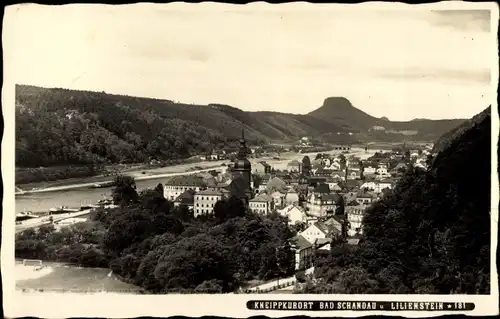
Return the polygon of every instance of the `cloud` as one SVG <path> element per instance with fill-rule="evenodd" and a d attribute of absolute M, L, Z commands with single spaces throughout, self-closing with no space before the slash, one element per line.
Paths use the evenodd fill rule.
<path fill-rule="evenodd" d="M 491 10 L 432 10 L 432 15 L 429 22 L 437 26 L 441 26 L 455 28 L 464 31 L 475 31 L 490 32 L 491 26 Z"/>
<path fill-rule="evenodd" d="M 443 69 L 436 68 L 434 69 L 428 69 L 410 68 L 403 70 L 395 71 L 391 73 L 383 74 L 380 76 L 394 79 L 405 80 L 429 81 L 430 80 L 441 81 L 442 83 L 449 82 L 460 84 L 477 84 L 487 86 L 490 84 L 491 78 L 491 69 L 465 70 Z"/>
<path fill-rule="evenodd" d="M 12 53 L 9 64 L 17 71 L 13 72 L 17 82 L 52 87 L 56 86 L 162 98 L 204 104 L 215 102 L 232 105 L 247 110 L 272 110 L 282 112 L 306 113 L 318 107 L 327 96 L 345 96 L 361 109 L 377 116 L 385 115 L 392 119 L 410 119 L 418 117 L 470 117 L 488 105 L 491 56 L 498 49 L 483 24 L 488 15 L 483 12 L 467 12 L 416 10 L 338 10 L 302 4 L 301 9 L 292 10 L 292 6 L 265 6 L 266 10 L 251 6 L 218 6 L 225 9 L 213 9 L 210 4 L 177 6 L 143 5 L 119 6 L 67 6 L 51 7 L 29 6 L 20 7 L 15 19 L 15 40 L 7 44 Z"/>

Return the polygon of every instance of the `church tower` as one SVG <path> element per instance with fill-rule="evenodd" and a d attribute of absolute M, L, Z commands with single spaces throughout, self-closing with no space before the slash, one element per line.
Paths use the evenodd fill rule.
<path fill-rule="evenodd" d="M 244 189 L 244 191 L 249 201 L 252 197 L 252 193 L 251 184 L 252 179 L 251 176 L 251 164 L 247 157 L 249 150 L 246 145 L 246 141 L 244 137 L 244 132 L 242 128 L 242 136 L 240 140 L 240 144 L 238 153 L 237 158 L 234 163 L 234 166 L 232 171 L 233 175 L 233 180 L 237 179 L 241 181 L 241 185 Z"/>

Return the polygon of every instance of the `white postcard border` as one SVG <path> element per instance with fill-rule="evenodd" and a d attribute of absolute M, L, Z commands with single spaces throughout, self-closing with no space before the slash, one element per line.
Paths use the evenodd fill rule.
<path fill-rule="evenodd" d="M 492 162 L 491 232 L 492 236 L 491 255 L 491 294 L 487 296 L 437 295 L 293 295 L 271 294 L 177 295 L 120 295 L 111 293 L 90 295 L 45 293 L 23 293 L 15 291 L 14 272 L 14 230 L 15 220 L 13 212 L 15 203 L 14 176 L 15 131 L 14 114 L 14 97 L 15 71 L 9 63 L 15 59 L 15 52 L 8 50 L 23 39 L 16 39 L 15 26 L 15 16 L 18 9 L 25 5 L 7 6 L 4 17 L 2 40 L 4 47 L 4 85 L 2 89 L 2 108 L 4 120 L 4 131 L 2 147 L 2 175 L 4 184 L 1 264 L 5 315 L 9 317 L 28 316 L 57 318 L 68 317 L 97 317 L 126 318 L 142 316 L 166 316 L 181 315 L 194 317 L 208 315 L 235 317 L 246 317 L 258 315 L 281 317 L 296 315 L 349 317 L 380 314 L 412 317 L 435 316 L 460 313 L 459 311 L 447 312 L 403 311 L 390 312 L 378 311 L 264 311 L 247 310 L 246 303 L 250 300 L 310 300 L 415 301 L 472 302 L 476 305 L 475 309 L 464 313 L 472 315 L 489 315 L 498 313 L 498 276 L 496 266 L 496 254 L 498 235 L 497 225 L 498 219 L 499 188 L 497 170 L 497 145 L 499 130 L 498 107 L 496 100 L 492 101 Z M 181 8 L 188 7 L 193 10 L 217 10 L 230 8 L 234 10 L 244 10 L 249 7 L 253 9 L 270 10 L 278 6 L 285 10 L 302 10 L 312 6 L 350 10 L 360 9 L 371 10 L 405 10 L 419 8 L 426 9 L 488 9 L 492 11 L 491 34 L 496 44 L 499 14 L 496 3 L 467 3 L 459 1 L 448 1 L 425 5 L 409 5 L 398 3 L 371 2 L 353 5 L 311 4 L 302 2 L 274 5 L 258 2 L 243 6 L 209 3 L 196 4 L 176 3 L 168 4 L 172 7 Z M 498 83 L 498 52 L 492 52 L 492 96 L 496 96 Z M 154 4 L 135 4 L 139 8 L 148 8 Z"/>

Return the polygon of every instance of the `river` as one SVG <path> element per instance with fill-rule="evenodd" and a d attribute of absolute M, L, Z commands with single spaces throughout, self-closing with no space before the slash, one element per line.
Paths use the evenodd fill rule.
<path fill-rule="evenodd" d="M 99 200 L 111 195 L 112 188 L 106 188 L 94 189 L 87 186 L 86 187 L 76 188 L 56 191 L 33 193 L 23 195 L 15 197 L 16 212 L 30 211 L 35 212 L 45 212 L 54 207 L 64 206 L 71 207 L 77 207 L 84 204 L 94 204 Z M 282 159 L 278 160 L 268 159 L 263 159 L 276 169 L 285 169 L 288 162 L 294 159 L 300 161 L 307 154 L 313 161 L 317 153 L 288 153 L 282 155 Z M 136 186 L 139 191 L 144 189 L 153 188 L 159 183 L 164 183 L 172 177 L 160 177 L 158 178 L 143 180 L 136 180 Z M 362 149 L 353 148 L 349 154 L 358 156 L 362 158 L 368 157 L 374 154 L 374 150 L 367 152 Z M 193 167 L 200 164 L 192 164 Z M 331 153 L 340 152 L 338 151 L 332 151 Z"/>

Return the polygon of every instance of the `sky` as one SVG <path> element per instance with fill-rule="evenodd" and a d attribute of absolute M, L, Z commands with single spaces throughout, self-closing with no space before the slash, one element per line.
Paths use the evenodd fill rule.
<path fill-rule="evenodd" d="M 343 9 L 339 7 L 310 5 L 251 5 L 241 6 L 205 4 L 168 4 L 170 5 L 84 6 L 79 5 L 55 6 L 21 5 L 11 12 L 7 25 L 10 38 L 5 47 L 8 52 L 11 75 L 16 83 L 97 91 L 138 96 L 153 97 L 198 104 L 218 103 L 231 105 L 247 111 L 271 111 L 305 114 L 321 106 L 325 98 L 332 96 L 345 96 L 356 107 L 376 117 L 385 116 L 392 120 L 460 118 L 469 118 L 486 108 L 496 97 L 491 87 L 492 58 L 497 57 L 496 30 L 491 27 L 491 12 L 487 10 L 432 10 L 420 7 L 373 7 L 358 5 Z"/>

